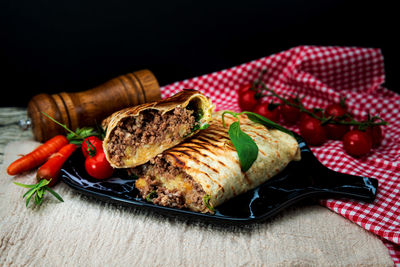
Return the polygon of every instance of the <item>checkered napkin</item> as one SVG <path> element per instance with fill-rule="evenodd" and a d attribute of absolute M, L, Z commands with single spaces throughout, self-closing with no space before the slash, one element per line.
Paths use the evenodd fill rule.
<path fill-rule="evenodd" d="M 329 141 L 319 147 L 312 147 L 312 151 L 324 165 L 335 171 L 354 175 L 371 177 L 379 179 L 379 188 L 377 198 L 373 203 L 366 203 L 358 201 L 326 200 L 320 201 L 323 205 L 381 237 L 388 248 L 395 264 L 400 266 L 400 95 L 388 90 L 382 86 L 385 79 L 383 57 L 379 49 L 348 47 L 331 47 L 299 46 L 283 52 L 259 59 L 229 69 L 174 83 L 161 88 L 163 97 L 167 97 L 185 88 L 193 88 L 201 91 L 210 97 L 216 105 L 218 110 L 229 110 L 240 111 L 238 104 L 238 89 L 260 77 L 261 70 L 267 70 L 262 78 L 268 87 L 275 90 L 280 95 L 298 94 L 304 97 L 303 103 L 307 108 L 318 107 L 325 107 L 331 103 L 340 101 L 340 97 L 344 96 L 349 109 L 357 120 L 365 119 L 368 113 L 382 117 L 390 124 L 384 127 L 384 138 L 381 146 L 375 149 L 366 157 L 355 159 L 345 153 L 341 141 Z M 291 129 L 298 132 L 296 127 Z"/>

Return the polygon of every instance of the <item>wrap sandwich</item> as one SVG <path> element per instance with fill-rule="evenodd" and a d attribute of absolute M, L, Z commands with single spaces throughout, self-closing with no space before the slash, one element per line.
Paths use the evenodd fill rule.
<path fill-rule="evenodd" d="M 195 134 L 203 128 L 207 128 L 214 107 L 211 100 L 196 90 L 188 89 L 180 92 L 170 97 L 157 102 L 147 103 L 119 111 L 104 120 L 102 124 L 106 130 L 106 134 L 103 142 L 103 146 L 106 157 L 113 168 L 130 168 L 143 164 L 163 151 L 180 143 L 185 139 Z"/>
<path fill-rule="evenodd" d="M 236 120 L 231 116 L 225 116 L 226 127 L 222 125 L 221 112 L 213 113 L 210 127 L 178 145 L 161 153 L 145 164 L 129 170 L 129 172 L 138 176 L 136 187 L 143 198 L 156 204 L 170 207 L 183 208 L 198 212 L 213 212 L 213 208 L 236 196 L 256 187 L 280 172 L 293 160 L 300 160 L 300 151 L 296 139 L 288 134 L 276 129 L 271 129 L 250 120 L 244 115 L 240 115 L 240 123 L 242 131 L 248 134 L 255 142 L 259 149 L 257 158 L 246 172 L 242 171 L 237 153 L 228 135 L 228 126 Z"/>

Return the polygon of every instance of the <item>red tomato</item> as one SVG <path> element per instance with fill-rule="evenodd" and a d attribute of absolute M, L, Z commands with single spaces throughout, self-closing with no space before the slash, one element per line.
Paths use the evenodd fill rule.
<path fill-rule="evenodd" d="M 365 155 L 369 153 L 372 147 L 372 142 L 370 136 L 365 132 L 358 130 L 352 130 L 348 132 L 343 136 L 343 145 L 346 152 L 350 155 L 355 157 L 359 157 Z"/>
<path fill-rule="evenodd" d="M 375 125 L 373 126 L 368 128 L 366 132 L 368 133 L 371 138 L 372 142 L 372 147 L 376 148 L 377 147 L 380 145 L 383 138 L 382 130 L 380 126 L 379 125 Z"/>
<path fill-rule="evenodd" d="M 289 124 L 296 124 L 300 117 L 300 110 L 297 108 L 283 103 L 280 108 L 280 111 L 285 122 Z M 292 98 L 288 100 L 289 102 L 298 104 L 298 100 L 296 99 Z"/>
<path fill-rule="evenodd" d="M 85 138 L 83 142 L 82 143 L 82 147 L 81 147 L 83 155 L 85 156 L 85 158 L 91 155 L 95 155 L 96 151 L 99 150 L 103 151 L 102 144 L 102 140 L 97 137 L 93 136 L 92 136 Z"/>
<path fill-rule="evenodd" d="M 250 90 L 252 86 L 252 84 L 247 84 L 239 88 L 239 92 L 238 90 L 239 95 L 245 92 L 246 91 Z"/>
<path fill-rule="evenodd" d="M 300 123 L 304 120 L 306 120 L 310 118 L 311 118 L 313 117 L 308 114 L 309 113 L 304 112 L 300 112 Z M 314 109 L 306 109 L 310 112 L 314 114 L 320 118 L 324 117 L 323 116 L 323 114 L 321 110 L 315 111 L 312 110 Z"/>
<path fill-rule="evenodd" d="M 265 117 L 272 121 L 277 122 L 279 121 L 279 106 L 278 106 L 274 104 L 263 103 L 259 103 L 254 109 L 253 112 Z"/>
<path fill-rule="evenodd" d="M 112 174 L 114 169 L 112 168 L 107 160 L 104 152 L 101 150 L 97 151 L 96 155 L 92 157 L 87 157 L 85 161 L 85 168 L 88 174 L 92 177 L 96 179 L 105 179 L 111 177 Z"/>
<path fill-rule="evenodd" d="M 326 141 L 326 137 L 325 128 L 321 125 L 321 121 L 312 117 L 308 116 L 308 118 L 301 121 L 299 126 L 301 134 L 301 135 L 305 140 L 308 144 L 316 146 L 321 145 Z"/>
<path fill-rule="evenodd" d="M 330 116 L 337 117 L 341 117 L 345 115 L 347 113 L 346 106 L 343 105 L 338 103 L 336 103 L 328 105 L 326 109 L 325 110 L 325 114 L 328 118 Z"/>
<path fill-rule="evenodd" d="M 341 140 L 345 133 L 349 131 L 350 129 L 349 125 L 343 125 L 337 124 L 329 123 L 325 125 L 324 125 L 326 133 L 328 138 L 332 140 Z"/>
<path fill-rule="evenodd" d="M 248 90 L 239 94 L 239 107 L 240 107 L 242 111 L 252 111 L 257 104 L 258 102 L 256 98 L 255 99 L 256 91 L 252 90 Z"/>

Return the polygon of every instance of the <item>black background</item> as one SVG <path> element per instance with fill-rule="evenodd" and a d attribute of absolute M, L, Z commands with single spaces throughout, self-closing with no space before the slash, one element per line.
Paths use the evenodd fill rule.
<path fill-rule="evenodd" d="M 87 90 L 121 74 L 145 68 L 152 70 L 162 85 L 227 68 L 300 45 L 335 45 L 373 47 L 381 48 L 385 57 L 386 87 L 398 92 L 400 88 L 399 69 L 398 17 L 397 10 L 394 5 L 384 1 L 369 2 L 363 1 L 326 0 L 310 1 L 279 0 L 271 1 L 173 1 L 86 1 L 72 0 L 68 1 L 16 0 L 0 2 L 0 22 L 1 106 L 26 106 L 31 97 L 42 92 L 50 93 Z"/>

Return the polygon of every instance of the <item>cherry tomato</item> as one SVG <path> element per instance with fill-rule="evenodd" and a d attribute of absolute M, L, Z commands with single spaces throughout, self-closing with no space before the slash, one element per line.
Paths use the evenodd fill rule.
<path fill-rule="evenodd" d="M 238 90 L 239 95 L 245 92 L 246 91 L 250 90 L 252 86 L 251 82 L 250 84 L 247 84 L 239 88 L 239 92 Z"/>
<path fill-rule="evenodd" d="M 308 114 L 309 113 L 304 112 L 300 112 L 300 123 L 304 120 L 306 120 L 310 118 L 311 118 L 313 117 Z M 306 109 L 310 112 L 316 115 L 317 117 L 322 118 L 323 116 L 322 110 L 319 110 L 315 111 L 312 109 Z"/>
<path fill-rule="evenodd" d="M 102 145 L 102 140 L 97 137 L 93 136 L 92 136 L 85 138 L 83 142 L 82 143 L 82 147 L 81 147 L 83 155 L 85 156 L 85 158 L 91 155 L 95 155 L 95 152 L 98 150 L 103 150 Z"/>
<path fill-rule="evenodd" d="M 256 91 L 252 90 L 248 90 L 246 91 L 245 91 L 240 94 L 239 95 L 239 107 L 240 107 L 242 111 L 251 111 L 254 109 L 258 102 L 256 98 L 255 99 Z"/>
<path fill-rule="evenodd" d="M 365 155 L 369 153 L 372 147 L 372 142 L 370 137 L 367 132 L 365 132 L 358 130 L 352 130 L 348 132 L 343 136 L 343 145 L 346 152 L 350 155 L 355 157 L 359 157 Z"/>
<path fill-rule="evenodd" d="M 296 124 L 300 117 L 300 111 L 298 108 L 290 106 L 290 105 L 283 103 L 280 108 L 280 111 L 285 122 L 289 124 Z M 294 98 L 291 98 L 287 100 L 291 103 L 299 104 L 298 100 Z"/>
<path fill-rule="evenodd" d="M 269 103 L 271 104 L 265 103 L 260 103 L 254 108 L 253 112 L 265 117 L 272 121 L 277 122 L 279 121 L 279 106 L 275 104 Z"/>
<path fill-rule="evenodd" d="M 329 105 L 328 105 L 326 109 L 325 110 L 325 114 L 327 117 L 330 116 L 336 117 L 340 117 L 344 116 L 347 112 L 346 106 L 344 104 L 334 103 Z"/>
<path fill-rule="evenodd" d="M 105 179 L 110 177 L 113 173 L 113 169 L 110 165 L 106 158 L 105 154 L 102 150 L 98 150 L 95 156 L 91 157 L 87 157 L 85 161 L 85 168 L 88 174 L 92 177 L 96 179 Z"/>
<path fill-rule="evenodd" d="M 372 147 L 376 148 L 377 147 L 380 145 L 383 138 L 382 130 L 380 126 L 379 125 L 375 125 L 370 127 L 369 127 L 366 132 L 371 137 L 372 143 Z"/>
<path fill-rule="evenodd" d="M 325 125 L 324 125 L 326 133 L 328 138 L 332 140 L 341 140 L 345 133 L 349 131 L 350 129 L 349 125 L 345 125 L 329 123 Z"/>
<path fill-rule="evenodd" d="M 325 128 L 321 125 L 321 121 L 310 116 L 308 116 L 308 118 L 301 121 L 299 126 L 301 134 L 301 135 L 305 140 L 308 144 L 316 146 L 321 145 L 326 141 L 326 135 Z"/>

